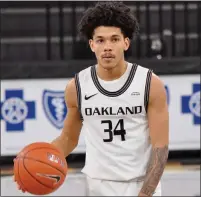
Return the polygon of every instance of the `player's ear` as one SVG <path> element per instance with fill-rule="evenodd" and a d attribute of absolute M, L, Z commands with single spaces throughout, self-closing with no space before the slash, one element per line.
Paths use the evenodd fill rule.
<path fill-rule="evenodd" d="M 124 51 L 127 51 L 130 45 L 130 40 L 127 36 L 125 39 L 124 37 Z"/>
<path fill-rule="evenodd" d="M 92 39 L 89 40 L 89 45 L 92 51 L 93 53 L 94 51 L 94 44 Z"/>

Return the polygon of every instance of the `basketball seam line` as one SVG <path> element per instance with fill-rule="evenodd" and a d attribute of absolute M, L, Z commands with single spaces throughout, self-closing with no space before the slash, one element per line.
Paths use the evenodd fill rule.
<path fill-rule="evenodd" d="M 26 157 L 27 154 L 31 151 L 39 149 L 43 149 L 44 148 L 54 150 L 58 152 L 60 155 L 61 153 L 60 152 L 53 148 L 47 147 L 38 147 L 33 149 L 32 149 L 26 152 L 25 151 L 24 157 L 17 157 L 20 158 L 25 158 L 25 157 L 30 159 L 33 160 L 34 160 L 34 159 L 30 157 Z M 65 176 L 67 175 L 61 171 L 61 170 L 56 167 L 49 164 L 48 163 L 49 166 L 54 167 L 59 171 Z M 39 160 L 35 160 L 42 163 L 45 163 Z"/>
<path fill-rule="evenodd" d="M 30 173 L 26 167 L 24 163 L 24 159 L 28 159 L 37 161 L 41 163 L 46 164 L 52 167 L 53 168 L 55 168 L 65 176 L 66 176 L 63 172 L 56 167 L 46 163 L 39 160 L 36 160 L 32 158 L 28 157 L 25 156 L 30 152 L 34 150 L 46 148 L 47 149 L 53 150 L 60 154 L 60 152 L 53 148 L 47 147 L 39 147 L 32 149 L 26 152 L 25 152 L 24 156 L 18 157 L 16 158 L 21 158 L 23 162 L 23 165 L 26 170 L 30 176 L 36 180 L 37 182 L 50 189 L 55 189 L 46 185 L 41 182 Z M 21 183 L 21 180 L 20 181 Z"/>
<path fill-rule="evenodd" d="M 60 152 L 53 148 L 47 147 L 39 147 L 32 149 L 26 152 L 25 151 L 25 155 L 31 151 L 39 149 L 43 149 L 44 148 L 54 150 L 58 152 L 60 155 L 61 153 Z"/>
<path fill-rule="evenodd" d="M 32 175 L 29 171 L 25 165 L 24 161 L 24 157 L 23 160 L 23 165 L 26 170 L 30 176 L 34 179 L 39 183 L 44 186 L 50 189 L 55 189 L 52 187 L 50 187 L 43 183 Z"/>
<path fill-rule="evenodd" d="M 62 173 L 62 175 L 66 176 L 66 174 L 64 173 L 58 168 L 54 166 L 44 162 L 40 160 L 35 159 L 30 157 L 17 157 L 19 158 L 23 158 L 23 161 L 25 159 L 29 159 L 30 160 L 39 162 L 50 166 L 53 168 L 57 169 L 58 171 Z"/>
<path fill-rule="evenodd" d="M 20 167 L 20 163 L 19 160 L 17 160 L 18 164 L 18 175 L 20 184 L 23 186 L 23 189 L 27 190 L 22 181 L 21 182 L 20 172 L 19 174 L 20 169 L 19 171 Z"/>

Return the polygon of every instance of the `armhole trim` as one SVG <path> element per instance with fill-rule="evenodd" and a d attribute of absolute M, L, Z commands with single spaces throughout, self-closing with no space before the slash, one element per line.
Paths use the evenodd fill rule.
<path fill-rule="evenodd" d="M 81 89 L 79 79 L 79 74 L 76 74 L 75 77 L 75 82 L 77 94 L 78 106 L 80 113 L 80 117 L 82 121 L 83 119 L 83 118 L 81 110 L 82 97 L 81 93 Z"/>
<path fill-rule="evenodd" d="M 147 113 L 148 109 L 149 97 L 150 93 L 150 89 L 152 74 L 152 70 L 148 70 L 147 75 L 145 87 L 144 100 L 144 105 L 146 113 Z"/>

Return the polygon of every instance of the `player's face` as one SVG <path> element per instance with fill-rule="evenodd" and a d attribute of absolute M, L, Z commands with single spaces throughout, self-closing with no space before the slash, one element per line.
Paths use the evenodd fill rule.
<path fill-rule="evenodd" d="M 121 31 L 121 29 L 116 27 L 111 27 L 99 26 L 101 27 L 97 27 L 94 31 L 93 39 L 89 40 L 89 42 L 91 49 L 95 54 L 99 65 L 101 66 L 105 69 L 110 69 L 114 68 L 120 64 L 123 60 L 124 62 L 124 51 L 128 50 L 129 46 L 130 43 L 129 38 L 125 38 Z"/>

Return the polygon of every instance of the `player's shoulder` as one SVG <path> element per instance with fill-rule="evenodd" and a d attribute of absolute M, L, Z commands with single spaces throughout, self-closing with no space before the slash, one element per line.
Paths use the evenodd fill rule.
<path fill-rule="evenodd" d="M 140 64 L 128 62 L 131 66 L 132 64 L 132 68 L 133 66 L 136 73 L 137 71 L 137 74 L 146 76 L 148 72 L 152 72 L 152 70 L 141 65 Z"/>
<path fill-rule="evenodd" d="M 133 63 L 133 66 L 137 66 L 138 71 L 145 72 L 146 73 L 150 71 L 151 72 L 153 72 L 153 70 L 144 66 L 143 66 L 139 64 Z"/>
<path fill-rule="evenodd" d="M 82 70 L 75 74 L 75 77 L 69 80 L 69 82 L 68 82 L 66 87 L 66 91 L 71 91 L 69 92 L 73 91 L 73 93 L 76 89 L 77 84 L 78 85 L 77 83 L 79 83 L 79 79 L 85 75 L 90 74 L 91 72 L 91 67 L 93 66 L 90 66 Z"/>
<path fill-rule="evenodd" d="M 65 91 L 65 100 L 66 104 L 68 107 L 71 106 L 77 106 L 77 92 L 75 78 L 71 78 L 73 79 L 69 80 L 66 86 Z"/>
<path fill-rule="evenodd" d="M 146 76 L 146 80 L 149 84 L 149 93 L 150 91 L 149 95 L 150 99 L 149 100 L 151 101 L 156 99 L 157 98 L 161 98 L 166 96 L 166 94 L 165 85 L 163 81 L 152 69 L 138 65 L 138 69 L 142 71 L 140 72 L 145 74 L 143 75 Z"/>
<path fill-rule="evenodd" d="M 151 81 L 150 79 L 151 87 L 153 88 L 157 88 L 155 89 L 159 88 L 163 88 L 164 86 L 164 84 L 160 77 L 152 70 L 154 69 L 148 68 L 147 67 L 137 64 L 137 68 L 139 72 L 140 71 L 142 73 L 146 74 L 146 78 L 149 74 L 150 76 Z"/>
<path fill-rule="evenodd" d="M 164 98 L 166 97 L 166 94 L 165 85 L 163 81 L 158 75 L 153 72 L 152 75 L 150 85 L 150 101 L 155 100 L 159 100 L 157 99 L 161 98 L 159 99 Z"/>
<path fill-rule="evenodd" d="M 76 74 L 77 75 L 80 77 L 82 77 L 91 73 L 91 67 L 93 66 L 90 66 L 86 68 L 81 70 L 81 71 Z"/>
<path fill-rule="evenodd" d="M 158 75 L 153 72 L 152 74 L 151 83 L 151 87 L 157 89 L 165 89 L 165 86 L 163 81 Z"/>
<path fill-rule="evenodd" d="M 65 97 L 66 101 L 71 100 L 77 101 L 77 95 L 79 91 L 80 85 L 83 81 L 83 77 L 85 81 L 85 78 L 87 78 L 91 72 L 90 73 L 91 67 L 92 66 L 88 67 L 75 74 L 75 77 L 69 80 L 66 86 L 65 91 Z M 82 80 L 82 82 L 79 81 Z"/>
<path fill-rule="evenodd" d="M 69 95 L 67 96 L 71 95 L 75 95 L 76 93 L 76 85 L 75 78 L 71 78 L 73 79 L 70 79 L 66 86 L 65 91 L 65 95 Z"/>
<path fill-rule="evenodd" d="M 147 67 L 137 64 L 135 65 L 137 65 L 137 69 L 142 71 L 143 72 L 147 73 L 150 72 L 152 77 L 154 81 L 162 82 L 160 78 L 153 70 L 154 69 L 148 68 Z"/>
<path fill-rule="evenodd" d="M 95 65 L 91 65 L 93 66 L 90 66 L 82 70 L 78 73 L 76 75 L 76 79 L 80 84 L 88 82 L 91 78 L 92 74 L 91 76 L 91 68 Z"/>

